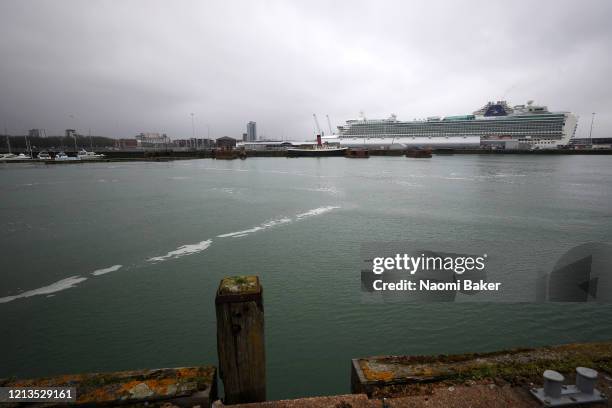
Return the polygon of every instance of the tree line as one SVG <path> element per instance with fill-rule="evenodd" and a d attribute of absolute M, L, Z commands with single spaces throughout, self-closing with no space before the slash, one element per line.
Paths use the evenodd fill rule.
<path fill-rule="evenodd" d="M 60 149 L 64 148 L 70 150 L 74 148 L 75 142 L 75 138 L 63 136 L 31 137 L 28 136 L 27 139 L 33 150 L 50 149 Z M 76 135 L 76 144 L 79 149 L 83 148 L 87 149 L 91 148 L 110 147 L 114 146 L 115 139 L 101 136 L 86 136 Z M 8 150 L 7 138 L 9 140 L 11 149 L 22 150 L 26 149 L 26 136 L 8 136 L 4 135 L 0 137 L 0 150 Z"/>

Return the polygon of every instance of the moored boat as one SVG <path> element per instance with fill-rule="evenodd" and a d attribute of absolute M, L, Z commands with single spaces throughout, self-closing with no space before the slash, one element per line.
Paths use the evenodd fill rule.
<path fill-rule="evenodd" d="M 214 158 L 218 160 L 232 160 L 237 159 L 239 158 L 239 154 L 237 150 L 231 149 L 219 148 L 214 151 Z"/>
<path fill-rule="evenodd" d="M 312 147 L 298 148 L 291 148 L 287 149 L 287 153 L 288 157 L 323 157 L 344 156 L 347 149 L 347 147 L 332 146 L 327 144 L 323 145 L 321 142 L 321 136 L 317 134 L 317 144 Z"/>
<path fill-rule="evenodd" d="M 51 160 L 53 159 L 49 154 L 48 152 L 44 151 L 38 153 L 37 158 L 39 160 Z"/>
<path fill-rule="evenodd" d="M 0 161 L 6 161 L 29 160 L 32 158 L 31 157 L 23 153 L 21 153 L 17 155 L 12 153 L 7 153 L 9 154 L 4 154 L 0 155 Z"/>
<path fill-rule="evenodd" d="M 367 147 L 372 149 L 399 148 L 465 149 L 490 148 L 531 150 L 532 149 L 556 149 L 569 145 L 576 132 L 578 117 L 574 113 L 563 111 L 549 111 L 547 106 L 537 105 L 530 101 L 525 104 L 511 106 L 505 101 L 492 101 L 470 114 L 447 116 L 434 116 L 406 121 L 400 120 L 393 113 L 388 119 L 368 119 L 362 114 L 360 119 L 347 120 L 345 125 L 338 126 L 338 133 L 323 138 L 330 142 L 349 147 Z"/>
<path fill-rule="evenodd" d="M 79 160 L 79 158 L 78 157 L 74 157 L 68 156 L 64 151 L 57 153 L 54 159 L 56 161 L 70 161 Z"/>
<path fill-rule="evenodd" d="M 106 156 L 103 154 L 99 154 L 92 151 L 87 151 L 83 149 L 78 152 L 77 157 L 78 159 L 85 160 L 97 160 L 102 159 Z"/>

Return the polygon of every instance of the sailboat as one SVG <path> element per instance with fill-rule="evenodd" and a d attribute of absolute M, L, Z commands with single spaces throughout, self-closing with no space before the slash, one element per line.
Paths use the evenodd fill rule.
<path fill-rule="evenodd" d="M 82 149 L 78 151 L 77 156 L 79 159 L 84 160 L 97 160 L 102 159 L 106 156 L 105 155 L 100 153 L 100 154 L 94 152 L 93 149 L 93 142 L 91 134 L 91 128 L 88 133 L 89 138 L 90 142 L 90 147 L 92 151 L 86 151 L 86 149 L 82 148 Z M 76 147 L 76 135 L 75 137 L 75 149 Z"/>
<path fill-rule="evenodd" d="M 102 159 L 106 156 L 103 154 L 96 153 L 92 151 L 87 151 L 83 149 L 78 152 L 77 157 L 82 160 L 95 160 Z"/>
<path fill-rule="evenodd" d="M 8 154 L 4 154 L 0 155 L 0 160 L 4 161 L 9 160 L 28 160 L 32 158 L 28 156 L 23 153 L 18 154 L 18 155 L 10 153 L 6 153 Z"/>
<path fill-rule="evenodd" d="M 5 132 L 8 150 L 9 152 L 4 154 L 0 154 L 0 160 L 2 161 L 13 160 L 27 160 L 32 158 L 23 153 L 18 154 L 13 154 L 11 151 L 10 139 L 8 135 L 6 134 L 6 130 L 5 128 Z M 27 137 L 26 139 L 26 146 L 27 144 Z"/>

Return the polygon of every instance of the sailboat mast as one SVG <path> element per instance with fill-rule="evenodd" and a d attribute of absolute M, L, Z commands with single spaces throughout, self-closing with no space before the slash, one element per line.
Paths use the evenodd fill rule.
<path fill-rule="evenodd" d="M 30 155 L 31 157 L 31 152 L 30 145 L 29 143 L 27 133 L 24 137 L 25 139 L 25 145 L 26 153 L 27 151 Z"/>
<path fill-rule="evenodd" d="M 4 133 L 6 137 L 7 144 L 9 155 L 11 152 L 11 148 L 9 135 L 8 135 L 6 127 L 4 129 Z"/>

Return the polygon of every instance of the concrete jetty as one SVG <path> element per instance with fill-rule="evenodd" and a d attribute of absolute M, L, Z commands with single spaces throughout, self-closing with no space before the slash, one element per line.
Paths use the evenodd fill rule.
<path fill-rule="evenodd" d="M 86 407 L 120 406 L 133 408 L 146 406 L 151 407 L 208 407 L 217 397 L 217 375 L 215 366 L 202 366 L 198 367 L 190 367 L 155 369 L 100 373 L 91 373 L 56 376 L 52 377 L 29 379 L 0 379 L 0 387 L 20 388 L 65 387 L 75 388 L 76 402 L 66 403 L 57 402 L 23 403 L 0 403 L 2 407 L 17 407 L 21 404 L 37 407 L 81 406 Z"/>
<path fill-rule="evenodd" d="M 418 407 L 441 408 L 534 408 L 542 406 L 532 394 L 544 384 L 543 372 L 553 369 L 559 378 L 564 379 L 563 387 L 568 390 L 574 382 L 580 386 L 580 372 L 596 373 L 590 381 L 602 395 L 612 395 L 612 342 L 568 344 L 546 347 L 505 350 L 485 353 L 421 356 L 379 356 L 355 358 L 347 362 L 347 382 L 351 388 L 351 394 L 302 398 L 276 401 L 266 401 L 265 351 L 263 285 L 258 276 L 235 276 L 222 279 L 214 300 L 217 317 L 217 350 L 224 390 L 222 397 L 217 394 L 217 369 L 214 365 L 107 373 L 79 374 L 32 379 L 1 379 L 0 387 L 73 387 L 78 398 L 70 406 L 105 407 L 111 406 L 176 408 L 180 407 L 301 408 L 319 407 L 340 408 L 414 408 Z M 28 406 L 60 407 L 67 403 L 40 402 Z M 609 407 L 609 401 L 590 405 L 590 407 Z M 10 402 L 6 407 L 21 406 Z"/>

